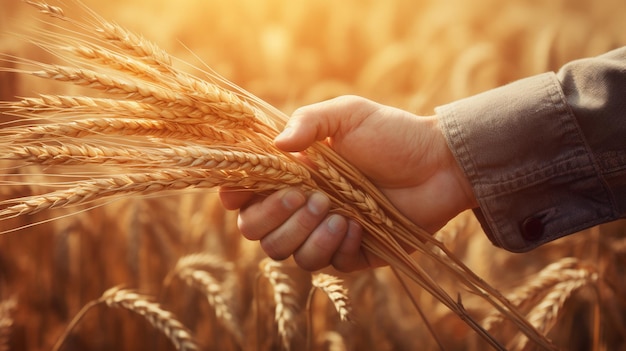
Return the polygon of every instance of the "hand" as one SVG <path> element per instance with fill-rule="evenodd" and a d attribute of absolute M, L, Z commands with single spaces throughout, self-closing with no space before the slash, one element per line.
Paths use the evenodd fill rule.
<path fill-rule="evenodd" d="M 430 232 L 435 232 L 463 210 L 476 207 L 476 200 L 468 182 L 448 147 L 436 117 L 420 117 L 405 111 L 353 96 L 345 96 L 301 108 L 294 112 L 285 129 L 275 140 L 275 145 L 284 151 L 295 152 L 303 151 L 315 141 L 325 141 L 340 155 L 361 171 L 407 218 Z M 228 209 L 240 209 L 238 224 L 243 235 L 250 240 L 260 240 L 263 250 L 273 259 L 284 259 L 293 254 L 295 260 L 303 269 L 316 270 L 331 264 L 340 271 L 349 271 L 382 265 L 382 261 L 364 251 L 360 245 L 363 229 L 355 222 L 336 214 L 329 214 L 330 200 L 320 192 L 306 196 L 297 188 L 283 189 L 263 198 L 248 192 L 220 189 L 221 202 Z"/>

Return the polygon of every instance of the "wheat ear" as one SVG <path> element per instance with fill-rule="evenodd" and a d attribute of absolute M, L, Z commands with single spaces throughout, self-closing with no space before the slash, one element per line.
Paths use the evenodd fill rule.
<path fill-rule="evenodd" d="M 319 273 L 312 276 L 312 286 L 324 292 L 331 302 L 332 302 L 342 321 L 351 321 L 351 305 L 347 290 L 343 284 L 343 280 L 331 275 L 323 273 Z M 310 291 L 315 291 L 315 288 Z"/>
<path fill-rule="evenodd" d="M 306 308 L 308 316 L 307 323 L 307 331 L 306 342 L 308 351 L 312 349 L 313 331 L 313 310 L 312 305 L 316 290 L 322 290 L 332 303 L 339 315 L 342 321 L 351 321 L 351 308 L 347 290 L 343 285 L 343 281 L 335 276 L 323 273 L 313 274 L 311 281 L 312 285 L 307 299 Z"/>
<path fill-rule="evenodd" d="M 151 301 L 147 296 L 139 294 L 131 290 L 114 287 L 104 292 L 99 301 L 104 302 L 108 307 L 122 308 L 126 309 L 144 317 L 149 323 L 169 338 L 177 350 L 185 351 L 186 350 L 198 350 L 199 348 L 189 330 L 180 322 L 176 318 L 171 312 L 165 310 L 158 304 Z"/>
<path fill-rule="evenodd" d="M 222 257 L 208 253 L 202 252 L 184 256 L 178 259 L 177 264 L 164 280 L 164 287 L 169 286 L 171 279 L 176 275 L 188 285 L 196 289 L 205 295 L 210 305 L 214 310 L 217 318 L 220 323 L 230 331 L 235 338 L 238 345 L 242 346 L 244 337 L 236 311 L 231 307 L 234 303 L 233 298 L 233 292 L 236 286 L 233 262 L 225 261 Z M 221 279 L 216 276 L 220 275 Z"/>
<path fill-rule="evenodd" d="M 553 286 L 541 301 L 541 302 L 532 308 L 528 315 L 529 322 L 542 333 L 548 333 L 555 324 L 564 304 L 573 292 L 585 286 L 595 284 L 598 279 L 598 273 L 589 269 L 581 268 L 568 273 L 565 278 Z M 514 345 L 511 349 L 518 350 L 530 350 L 535 346 L 529 343 L 528 336 L 522 335 L 518 335 L 512 344 Z"/>
<path fill-rule="evenodd" d="M 261 261 L 260 266 L 262 274 L 270 283 L 273 289 L 273 294 L 275 306 L 275 319 L 281 339 L 283 349 L 290 350 L 291 340 L 297 333 L 297 325 L 296 316 L 300 313 L 300 308 L 296 294 L 293 280 L 283 270 L 283 265 L 279 262 L 267 258 Z"/>
<path fill-rule="evenodd" d="M 185 351 L 188 350 L 198 350 L 199 348 L 189 330 L 180 322 L 176 318 L 171 312 L 165 310 L 159 305 L 151 301 L 149 297 L 135 293 L 134 291 L 118 287 L 114 287 L 106 290 L 100 298 L 93 300 L 83 306 L 79 312 L 75 315 L 62 334 L 57 340 L 52 349 L 54 351 L 59 351 L 67 337 L 90 309 L 100 304 L 105 304 L 110 307 L 123 308 L 142 316 L 154 327 L 162 332 L 173 344 L 177 350 Z"/>
<path fill-rule="evenodd" d="M 203 293 L 214 310 L 218 321 L 228 329 L 235 338 L 238 345 L 243 346 L 243 330 L 241 329 L 240 322 L 237 317 L 235 311 L 231 308 L 232 300 L 229 296 L 228 290 L 236 287 L 221 283 L 209 272 L 202 270 L 187 268 L 179 271 L 178 276 L 190 286 Z"/>
<path fill-rule="evenodd" d="M 557 284 L 561 282 L 576 278 L 579 274 L 580 261 L 572 257 L 567 257 L 552 263 L 545 267 L 525 284 L 520 286 L 510 293 L 505 296 L 515 306 L 520 309 L 525 310 L 525 306 L 534 306 L 541 299 L 543 295 Z M 486 330 L 492 330 L 504 321 L 504 316 L 497 311 L 489 315 L 483 320 L 483 324 Z"/>
<path fill-rule="evenodd" d="M 16 308 L 17 302 L 16 298 L 10 298 L 0 302 L 0 351 L 6 351 L 10 350 L 9 343 L 14 322 L 12 315 L 14 309 Z"/>

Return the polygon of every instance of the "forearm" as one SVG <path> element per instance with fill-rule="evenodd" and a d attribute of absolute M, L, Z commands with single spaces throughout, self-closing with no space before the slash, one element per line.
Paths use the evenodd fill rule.
<path fill-rule="evenodd" d="M 589 227 L 626 216 L 626 108 L 624 104 L 626 88 L 626 47 L 600 57 L 578 61 L 565 66 L 558 74 L 547 73 L 526 79 L 436 109 L 448 143 L 471 185 L 480 206 L 475 211 L 491 240 L 497 245 L 512 251 L 526 251 L 544 243 Z"/>

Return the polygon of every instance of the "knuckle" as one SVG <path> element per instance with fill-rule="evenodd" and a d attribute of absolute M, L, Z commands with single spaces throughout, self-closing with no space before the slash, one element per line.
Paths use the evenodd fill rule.
<path fill-rule="evenodd" d="M 277 242 L 270 237 L 266 237 L 260 240 L 260 244 L 263 251 L 271 258 L 278 261 L 287 259 L 291 254 L 285 250 L 279 245 L 277 245 Z"/>
<path fill-rule="evenodd" d="M 336 270 L 343 273 L 348 273 L 352 272 L 356 270 L 355 264 L 352 264 L 344 260 L 333 260 L 331 264 L 335 270 Z"/>
<path fill-rule="evenodd" d="M 343 95 L 336 98 L 335 97 L 335 102 L 339 105 L 345 106 L 348 108 L 352 108 L 360 106 L 367 103 L 369 101 L 365 98 L 360 96 L 354 95 Z"/>
<path fill-rule="evenodd" d="M 315 259 L 311 259 L 311 257 L 305 255 L 298 252 L 296 252 L 293 256 L 296 263 L 299 267 L 307 271 L 314 271 L 322 268 L 328 265 L 328 262 L 323 262 Z"/>
<path fill-rule="evenodd" d="M 237 225 L 240 232 L 246 239 L 251 240 L 256 240 L 260 239 L 255 229 L 255 226 L 251 225 L 245 218 L 240 215 L 238 218 Z"/>

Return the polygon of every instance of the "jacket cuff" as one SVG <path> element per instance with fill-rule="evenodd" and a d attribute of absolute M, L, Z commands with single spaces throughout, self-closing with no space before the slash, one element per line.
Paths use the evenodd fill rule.
<path fill-rule="evenodd" d="M 600 172 L 589 147 L 585 141 L 575 118 L 567 104 L 560 83 L 554 73 L 546 73 L 518 81 L 490 91 L 437 108 L 436 112 L 440 119 L 448 144 L 471 184 L 479 205 L 474 211 L 490 239 L 495 245 L 516 252 L 527 251 L 542 244 L 611 219 L 610 196 L 600 176 Z"/>

